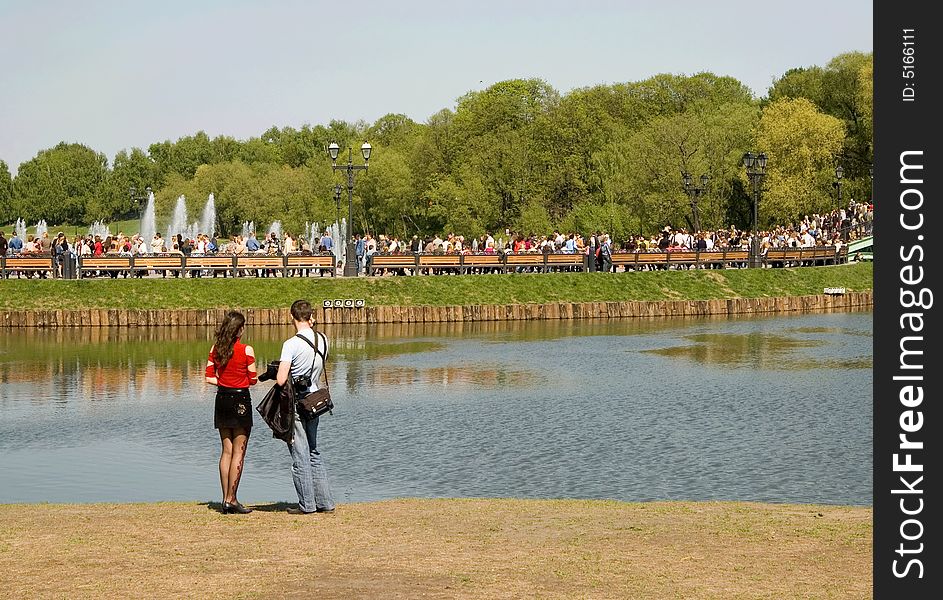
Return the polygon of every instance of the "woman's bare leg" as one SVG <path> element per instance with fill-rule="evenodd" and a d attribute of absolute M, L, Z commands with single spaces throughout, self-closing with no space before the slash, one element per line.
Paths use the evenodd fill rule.
<path fill-rule="evenodd" d="M 226 501 L 233 503 L 237 502 L 237 492 L 243 469 L 246 450 L 249 437 L 249 430 L 242 428 L 232 428 L 231 450 L 232 448 L 230 467 L 228 475 L 229 492 Z"/>
<path fill-rule="evenodd" d="M 233 453 L 233 440 L 234 432 L 232 428 L 220 428 L 219 433 L 221 441 L 221 453 L 219 463 L 220 481 L 221 483 L 223 502 L 229 502 L 229 498 L 228 493 L 230 485 L 230 475 Z"/>

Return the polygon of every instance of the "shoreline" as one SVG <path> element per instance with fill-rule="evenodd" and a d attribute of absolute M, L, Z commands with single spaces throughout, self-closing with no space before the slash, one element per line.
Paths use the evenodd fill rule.
<path fill-rule="evenodd" d="M 600 500 L 455 499 L 398 499 L 340 505 L 334 515 L 291 516 L 284 513 L 284 503 L 255 504 L 251 515 L 223 515 L 208 503 L 0 505 L 0 587 L 9 598 L 92 598 L 125 596 L 129 589 L 147 590 L 149 598 L 216 597 L 224 590 L 238 589 L 245 597 L 308 597 L 315 595 L 350 598 L 636 597 L 651 598 L 706 597 L 745 598 L 869 597 L 871 591 L 873 512 L 871 507 L 723 502 L 662 502 L 634 503 Z"/>
<path fill-rule="evenodd" d="M 315 324 L 457 323 L 461 322 L 633 318 L 686 317 L 804 312 L 845 311 L 873 308 L 873 290 L 868 290 L 835 295 L 817 294 L 813 295 L 695 300 L 642 300 L 615 302 L 568 302 L 434 306 L 425 305 L 403 306 L 367 306 L 359 308 L 327 308 L 316 305 L 313 316 Z M 0 327 L 15 328 L 100 327 L 151 327 L 214 326 L 221 320 L 228 308 L 198 309 L 112 309 L 0 310 Z M 290 322 L 289 309 L 243 308 L 233 307 L 244 312 L 247 326 L 283 325 Z"/>

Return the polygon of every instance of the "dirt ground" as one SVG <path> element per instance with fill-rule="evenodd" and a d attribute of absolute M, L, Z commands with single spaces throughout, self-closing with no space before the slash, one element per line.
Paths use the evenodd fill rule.
<path fill-rule="evenodd" d="M 0 598 L 773 598 L 867 598 L 871 597 L 872 517 L 871 508 L 737 503 L 649 503 L 468 499 L 427 500 L 409 499 L 339 506 L 334 515 L 290 516 L 282 504 L 256 505 L 251 515 L 221 515 L 217 505 L 189 503 L 62 505 L 0 505 Z"/>

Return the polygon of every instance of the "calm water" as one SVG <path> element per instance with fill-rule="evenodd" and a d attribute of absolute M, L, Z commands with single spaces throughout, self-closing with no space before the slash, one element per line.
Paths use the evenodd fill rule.
<path fill-rule="evenodd" d="M 700 500 L 725 499 L 784 502 L 872 503 L 871 312 L 753 318 L 648 321 L 495 323 L 455 325 L 352 326 L 326 330 L 333 342 L 331 372 L 336 413 L 321 420 L 321 442 L 340 503 L 398 497 L 534 497 Z M 213 390 L 201 380 L 212 331 L 197 329 L 0 331 L 0 502 L 54 502 L 218 500 L 218 435 L 212 427 Z M 245 502 L 294 499 L 288 451 L 257 417 L 239 496 Z M 263 363 L 275 357 L 288 328 L 252 328 L 246 334 Z M 263 382 L 252 391 L 256 404 L 271 385 Z"/>

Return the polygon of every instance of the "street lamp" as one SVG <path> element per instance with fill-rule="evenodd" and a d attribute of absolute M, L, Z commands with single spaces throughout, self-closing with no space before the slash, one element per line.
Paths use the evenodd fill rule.
<path fill-rule="evenodd" d="M 841 206 L 841 188 L 844 171 L 840 165 L 835 168 L 835 180 L 833 183 L 833 187 L 835 187 L 837 191 L 837 206 L 840 210 Z"/>
<path fill-rule="evenodd" d="M 700 230 L 698 203 L 700 197 L 706 190 L 709 179 L 708 174 L 702 174 L 700 178 L 700 186 L 696 185 L 688 172 L 682 170 L 682 175 L 684 190 L 690 196 L 690 200 L 692 211 L 694 232 L 695 236 Z"/>
<path fill-rule="evenodd" d="M 144 196 L 140 196 L 138 195 L 136 187 L 133 186 L 129 187 L 129 195 L 130 199 L 140 211 L 141 207 L 140 204 L 142 200 L 147 200 L 152 191 L 151 186 L 147 185 L 144 190 Z"/>
<path fill-rule="evenodd" d="M 349 209 L 347 224 L 347 241 L 344 262 L 344 277 L 354 277 L 358 274 L 354 263 L 356 251 L 353 240 L 352 225 L 353 221 L 352 212 L 352 197 L 354 185 L 354 171 L 359 170 L 367 170 L 369 161 L 372 151 L 371 145 L 365 141 L 361 147 L 361 152 L 364 159 L 364 165 L 353 165 L 352 148 L 349 146 L 349 155 L 347 164 L 336 164 L 340 148 L 336 142 L 331 142 L 328 148 L 333 170 L 341 170 L 346 172 Z M 336 194 L 338 188 L 334 188 Z"/>
<path fill-rule="evenodd" d="M 765 153 L 756 154 L 748 152 L 743 155 L 743 164 L 746 169 L 747 174 L 751 182 L 753 191 L 753 230 L 751 238 L 752 242 L 752 246 L 750 266 L 755 268 L 761 266 L 759 247 L 760 241 L 758 231 L 758 210 L 759 196 L 762 180 L 766 174 L 766 167 L 768 158 Z"/>

